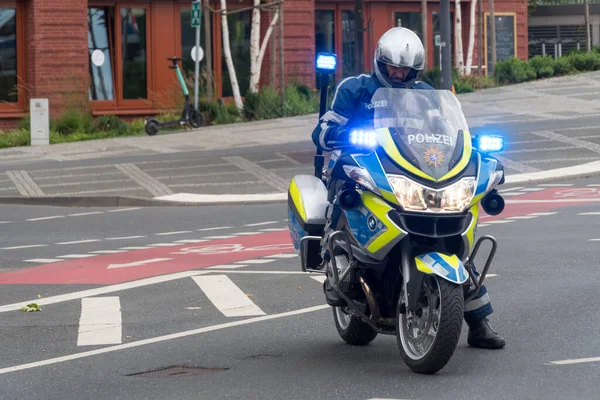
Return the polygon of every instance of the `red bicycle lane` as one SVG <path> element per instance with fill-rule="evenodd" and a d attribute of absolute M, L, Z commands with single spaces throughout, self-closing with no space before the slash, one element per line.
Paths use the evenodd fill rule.
<path fill-rule="evenodd" d="M 114 284 L 161 275 L 231 263 L 283 253 L 290 253 L 294 250 L 288 230 L 263 234 L 202 242 L 131 251 L 123 253 L 101 255 L 90 258 L 67 260 L 55 263 L 36 266 L 0 274 L 0 284 Z"/>
<path fill-rule="evenodd" d="M 0 284 L 114 284 L 161 275 L 204 268 L 224 264 L 228 264 L 277 254 L 295 252 L 287 229 L 276 232 L 196 243 L 131 251 L 123 253 L 100 255 L 90 258 L 67 260 L 61 262 L 30 267 L 15 271 L 0 273 Z M 535 213 L 551 211 L 556 209 L 590 203 L 600 202 L 600 190 L 591 188 L 551 188 L 506 199 L 505 210 L 498 216 L 489 216 L 481 209 L 480 220 L 483 223 L 490 221 Z M 290 261 L 299 265 L 298 259 Z"/>

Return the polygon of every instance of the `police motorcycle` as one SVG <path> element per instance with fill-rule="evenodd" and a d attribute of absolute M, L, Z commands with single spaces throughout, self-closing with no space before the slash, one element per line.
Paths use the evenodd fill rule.
<path fill-rule="evenodd" d="M 475 297 L 485 278 L 496 251 L 497 243 L 494 237 L 488 235 L 475 239 L 480 208 L 490 215 L 498 215 L 504 209 L 504 201 L 495 188 L 504 182 L 503 165 L 489 154 L 503 148 L 502 136 L 471 137 L 465 117 L 457 98 L 449 91 L 381 88 L 373 95 L 374 118 L 371 125 L 350 132 L 350 145 L 334 152 L 326 171 L 327 180 L 338 182 L 327 187 L 322 177 L 308 175 L 294 175 L 288 190 L 288 220 L 290 235 L 300 258 L 302 271 L 325 274 L 333 288 L 345 302 L 345 306 L 333 307 L 334 322 L 341 339 L 352 345 L 367 345 L 379 334 L 396 335 L 400 355 L 411 370 L 418 373 L 432 374 L 442 369 L 451 359 L 460 338 L 465 302 Z M 473 262 L 482 243 L 491 241 L 491 249 L 483 269 L 478 275 L 473 269 Z M 340 210 L 337 216 L 332 205 L 337 205 Z M 470 289 L 474 293 L 465 299 Z"/>

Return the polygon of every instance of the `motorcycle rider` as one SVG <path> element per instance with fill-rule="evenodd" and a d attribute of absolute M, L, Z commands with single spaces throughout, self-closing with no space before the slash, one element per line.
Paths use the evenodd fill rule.
<path fill-rule="evenodd" d="M 373 120 L 373 107 L 371 107 L 371 98 L 378 88 L 385 87 L 433 90 L 430 85 L 416 79 L 424 67 L 425 52 L 419 37 L 409 29 L 396 27 L 383 34 L 376 47 L 374 58 L 374 73 L 348 77 L 339 82 L 335 90 L 331 106 L 319 121 L 312 134 L 312 141 L 324 152 L 331 152 L 339 145 L 348 144 L 351 127 L 355 124 Z M 505 347 L 505 340 L 491 328 L 487 318 L 493 311 L 486 287 L 482 286 L 476 297 L 464 305 L 464 318 L 469 327 L 468 342 L 470 346 L 489 349 L 497 349 Z M 326 279 L 323 287 L 328 304 L 332 306 L 344 306 L 345 302 L 336 292 Z M 329 181 L 328 185 L 334 195 L 342 183 Z M 338 207 L 334 207 L 331 218 L 335 222 L 342 211 Z M 473 294 L 473 287 L 466 296 Z"/>

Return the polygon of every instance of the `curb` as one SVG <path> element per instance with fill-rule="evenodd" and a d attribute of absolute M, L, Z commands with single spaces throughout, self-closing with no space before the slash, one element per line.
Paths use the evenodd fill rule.
<path fill-rule="evenodd" d="M 193 206 L 222 206 L 243 205 L 278 204 L 287 202 L 287 193 L 242 194 L 230 195 L 209 195 L 186 193 L 177 194 L 152 198 L 147 198 L 123 196 L 52 196 L 30 197 L 0 197 L 0 204 L 10 204 L 69 207 L 170 207 Z M 589 163 L 568 167 L 544 171 L 507 176 L 502 188 L 506 188 L 526 184 L 553 182 L 570 179 L 582 179 L 600 175 L 600 160 Z"/>

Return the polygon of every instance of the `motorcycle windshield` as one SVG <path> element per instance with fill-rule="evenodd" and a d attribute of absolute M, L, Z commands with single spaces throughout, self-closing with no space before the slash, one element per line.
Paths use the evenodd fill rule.
<path fill-rule="evenodd" d="M 438 180 L 448 173 L 460 160 L 464 143 L 463 132 L 467 132 L 468 126 L 459 102 L 452 92 L 444 90 L 429 90 L 381 88 L 375 92 L 372 101 L 374 112 L 374 129 L 386 128 L 389 132 L 394 144 L 404 159 L 432 178 Z M 394 156 L 394 149 L 388 149 L 391 144 L 388 139 L 383 147 L 388 155 L 403 167 L 402 162 Z"/>

